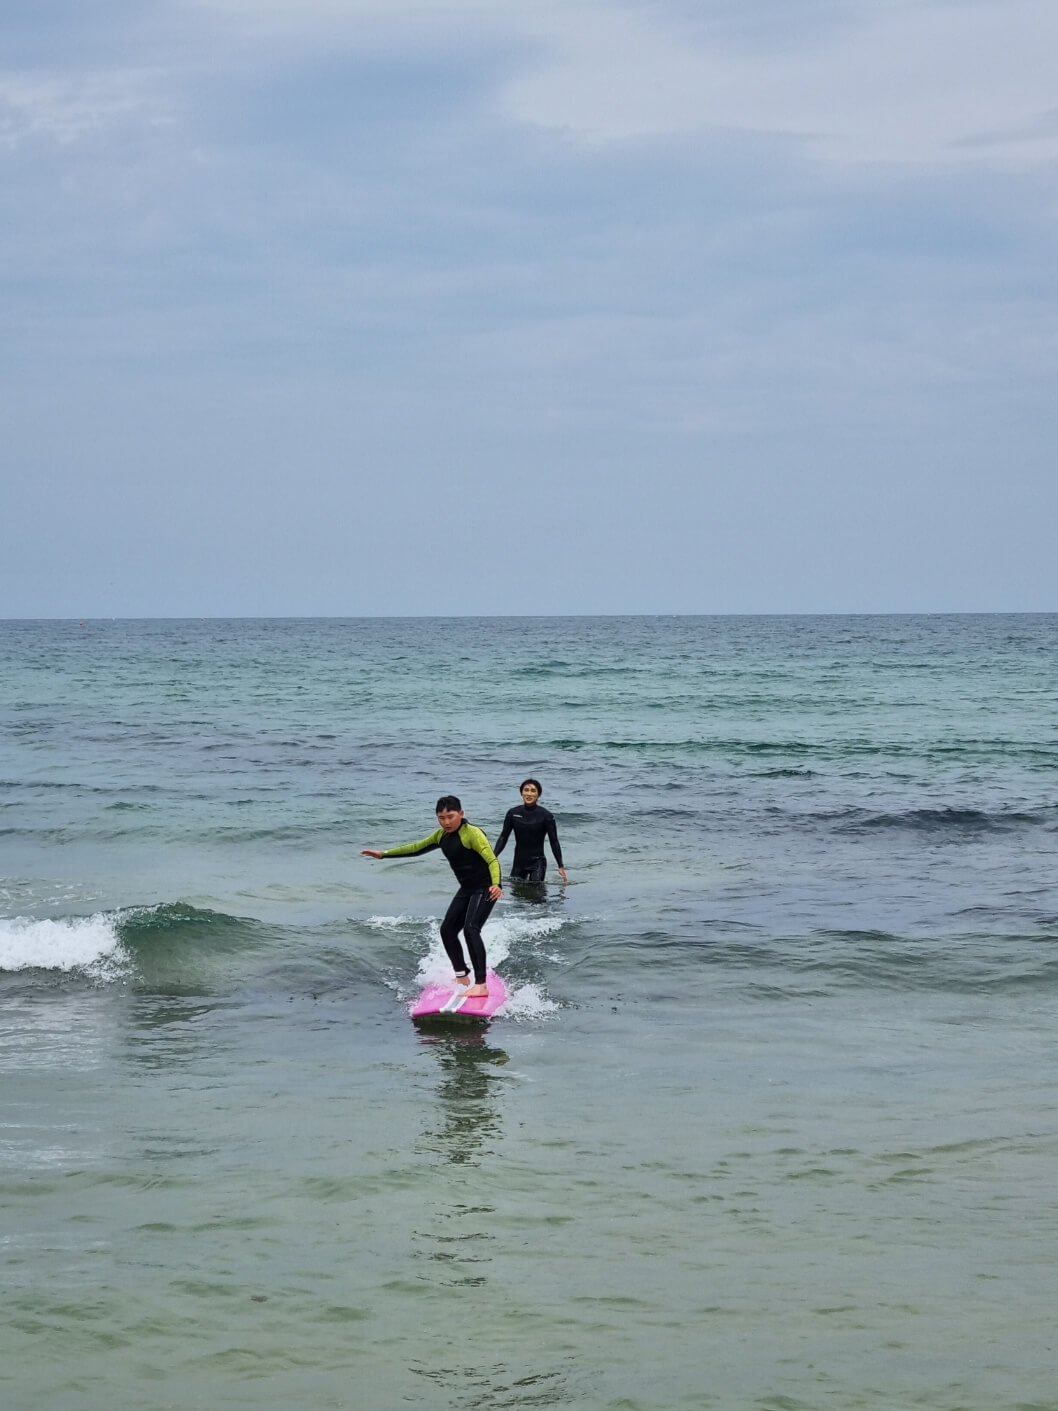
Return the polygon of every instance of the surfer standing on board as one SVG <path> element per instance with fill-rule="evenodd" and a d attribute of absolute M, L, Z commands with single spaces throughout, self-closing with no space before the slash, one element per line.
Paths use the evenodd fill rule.
<path fill-rule="evenodd" d="M 448 909 L 440 928 L 442 942 L 454 968 L 457 984 L 467 986 L 468 997 L 487 997 L 486 956 L 481 930 L 494 905 L 502 896 L 499 865 L 483 831 L 466 821 L 459 798 L 449 794 L 438 799 L 436 807 L 438 830 L 421 841 L 386 850 L 362 849 L 362 855 L 378 859 L 416 856 L 439 848 L 447 859 L 459 883 L 459 888 Z M 459 935 L 462 929 L 475 978 L 472 987 Z"/>
<path fill-rule="evenodd" d="M 540 884 L 544 881 L 547 865 L 544 849 L 545 836 L 548 840 L 563 883 L 567 882 L 554 816 L 538 802 L 543 788 L 537 779 L 528 778 L 519 787 L 524 805 L 507 810 L 503 827 L 494 849 L 497 856 L 502 852 L 513 830 L 515 839 L 515 853 L 510 875 L 512 881 Z"/>

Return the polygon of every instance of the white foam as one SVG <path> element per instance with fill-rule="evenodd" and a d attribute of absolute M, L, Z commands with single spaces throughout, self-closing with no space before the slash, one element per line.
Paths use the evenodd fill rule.
<path fill-rule="evenodd" d="M 494 911 L 484 931 L 489 968 L 499 970 L 512 954 L 539 953 L 538 942 L 553 935 L 567 923 L 567 918 L 545 917 L 528 918 L 518 915 L 498 915 Z M 556 1011 L 559 1006 L 544 994 L 539 985 L 531 983 L 515 987 L 505 975 L 509 987 L 507 1001 L 500 1012 L 505 1016 L 519 1019 L 538 1018 Z M 419 961 L 417 983 L 421 987 L 450 980 L 452 967 L 440 939 L 439 923 L 432 919 L 429 924 L 429 950 Z"/>
<path fill-rule="evenodd" d="M 487 935 L 490 939 L 498 934 L 508 937 L 517 942 L 536 941 L 544 937 L 553 935 L 569 923 L 570 918 L 550 916 L 530 917 L 517 914 L 506 914 L 493 912 L 488 923 Z"/>
<path fill-rule="evenodd" d="M 429 950 L 420 958 L 417 975 L 420 988 L 435 983 L 442 983 L 451 979 L 452 967 L 440 939 L 439 923 L 435 921 L 428 922 Z M 488 958 L 491 966 L 495 967 L 495 957 L 490 950 Z"/>
<path fill-rule="evenodd" d="M 366 918 L 364 924 L 380 930 L 393 930 L 415 923 L 423 919 L 403 914 L 396 916 L 387 916 L 379 915 Z"/>
<path fill-rule="evenodd" d="M 546 996 L 538 984 L 528 983 L 508 991 L 508 998 L 500 1013 L 505 1017 L 520 1019 L 536 1019 L 556 1012 L 559 1007 L 557 1003 Z"/>
<path fill-rule="evenodd" d="M 84 970 L 102 978 L 124 969 L 126 957 L 112 917 L 100 913 L 89 917 L 37 920 L 21 917 L 0 919 L 0 971 L 18 971 L 32 968 L 63 971 Z"/>
<path fill-rule="evenodd" d="M 560 930 L 567 923 L 565 919 L 552 917 L 527 918 L 516 915 L 505 916 L 494 912 L 490 918 L 483 933 L 490 967 L 497 970 L 513 953 L 531 951 L 539 954 L 538 942 Z M 429 936 L 429 951 L 419 962 L 419 978 L 424 983 L 443 981 L 450 977 L 451 967 L 441 942 L 438 920 L 431 920 L 426 923 Z M 408 922 L 414 918 L 371 918 L 374 924 L 386 920 L 395 924 L 399 921 Z"/>

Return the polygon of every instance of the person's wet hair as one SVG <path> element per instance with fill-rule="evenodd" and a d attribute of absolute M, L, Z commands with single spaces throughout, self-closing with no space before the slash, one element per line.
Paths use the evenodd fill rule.
<path fill-rule="evenodd" d="M 448 795 L 440 797 L 437 801 L 436 813 L 452 811 L 462 811 L 462 806 L 459 798 L 453 795 Z"/>

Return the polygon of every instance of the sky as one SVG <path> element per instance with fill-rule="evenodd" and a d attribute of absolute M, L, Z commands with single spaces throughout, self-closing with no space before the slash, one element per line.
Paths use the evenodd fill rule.
<path fill-rule="evenodd" d="M 0 36 L 0 617 L 1058 611 L 1058 7 L 1053 0 L 232 0 L 3 0 Z"/>

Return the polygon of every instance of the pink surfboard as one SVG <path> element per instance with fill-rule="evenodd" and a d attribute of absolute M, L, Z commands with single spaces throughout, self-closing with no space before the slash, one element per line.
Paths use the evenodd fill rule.
<path fill-rule="evenodd" d="M 466 990 L 453 982 L 433 983 L 427 986 L 410 1006 L 411 1018 L 436 1018 L 485 1019 L 491 1017 L 507 1000 L 507 991 L 503 981 L 494 971 L 488 969 L 486 979 L 488 995 L 480 997 L 467 997 Z"/>

